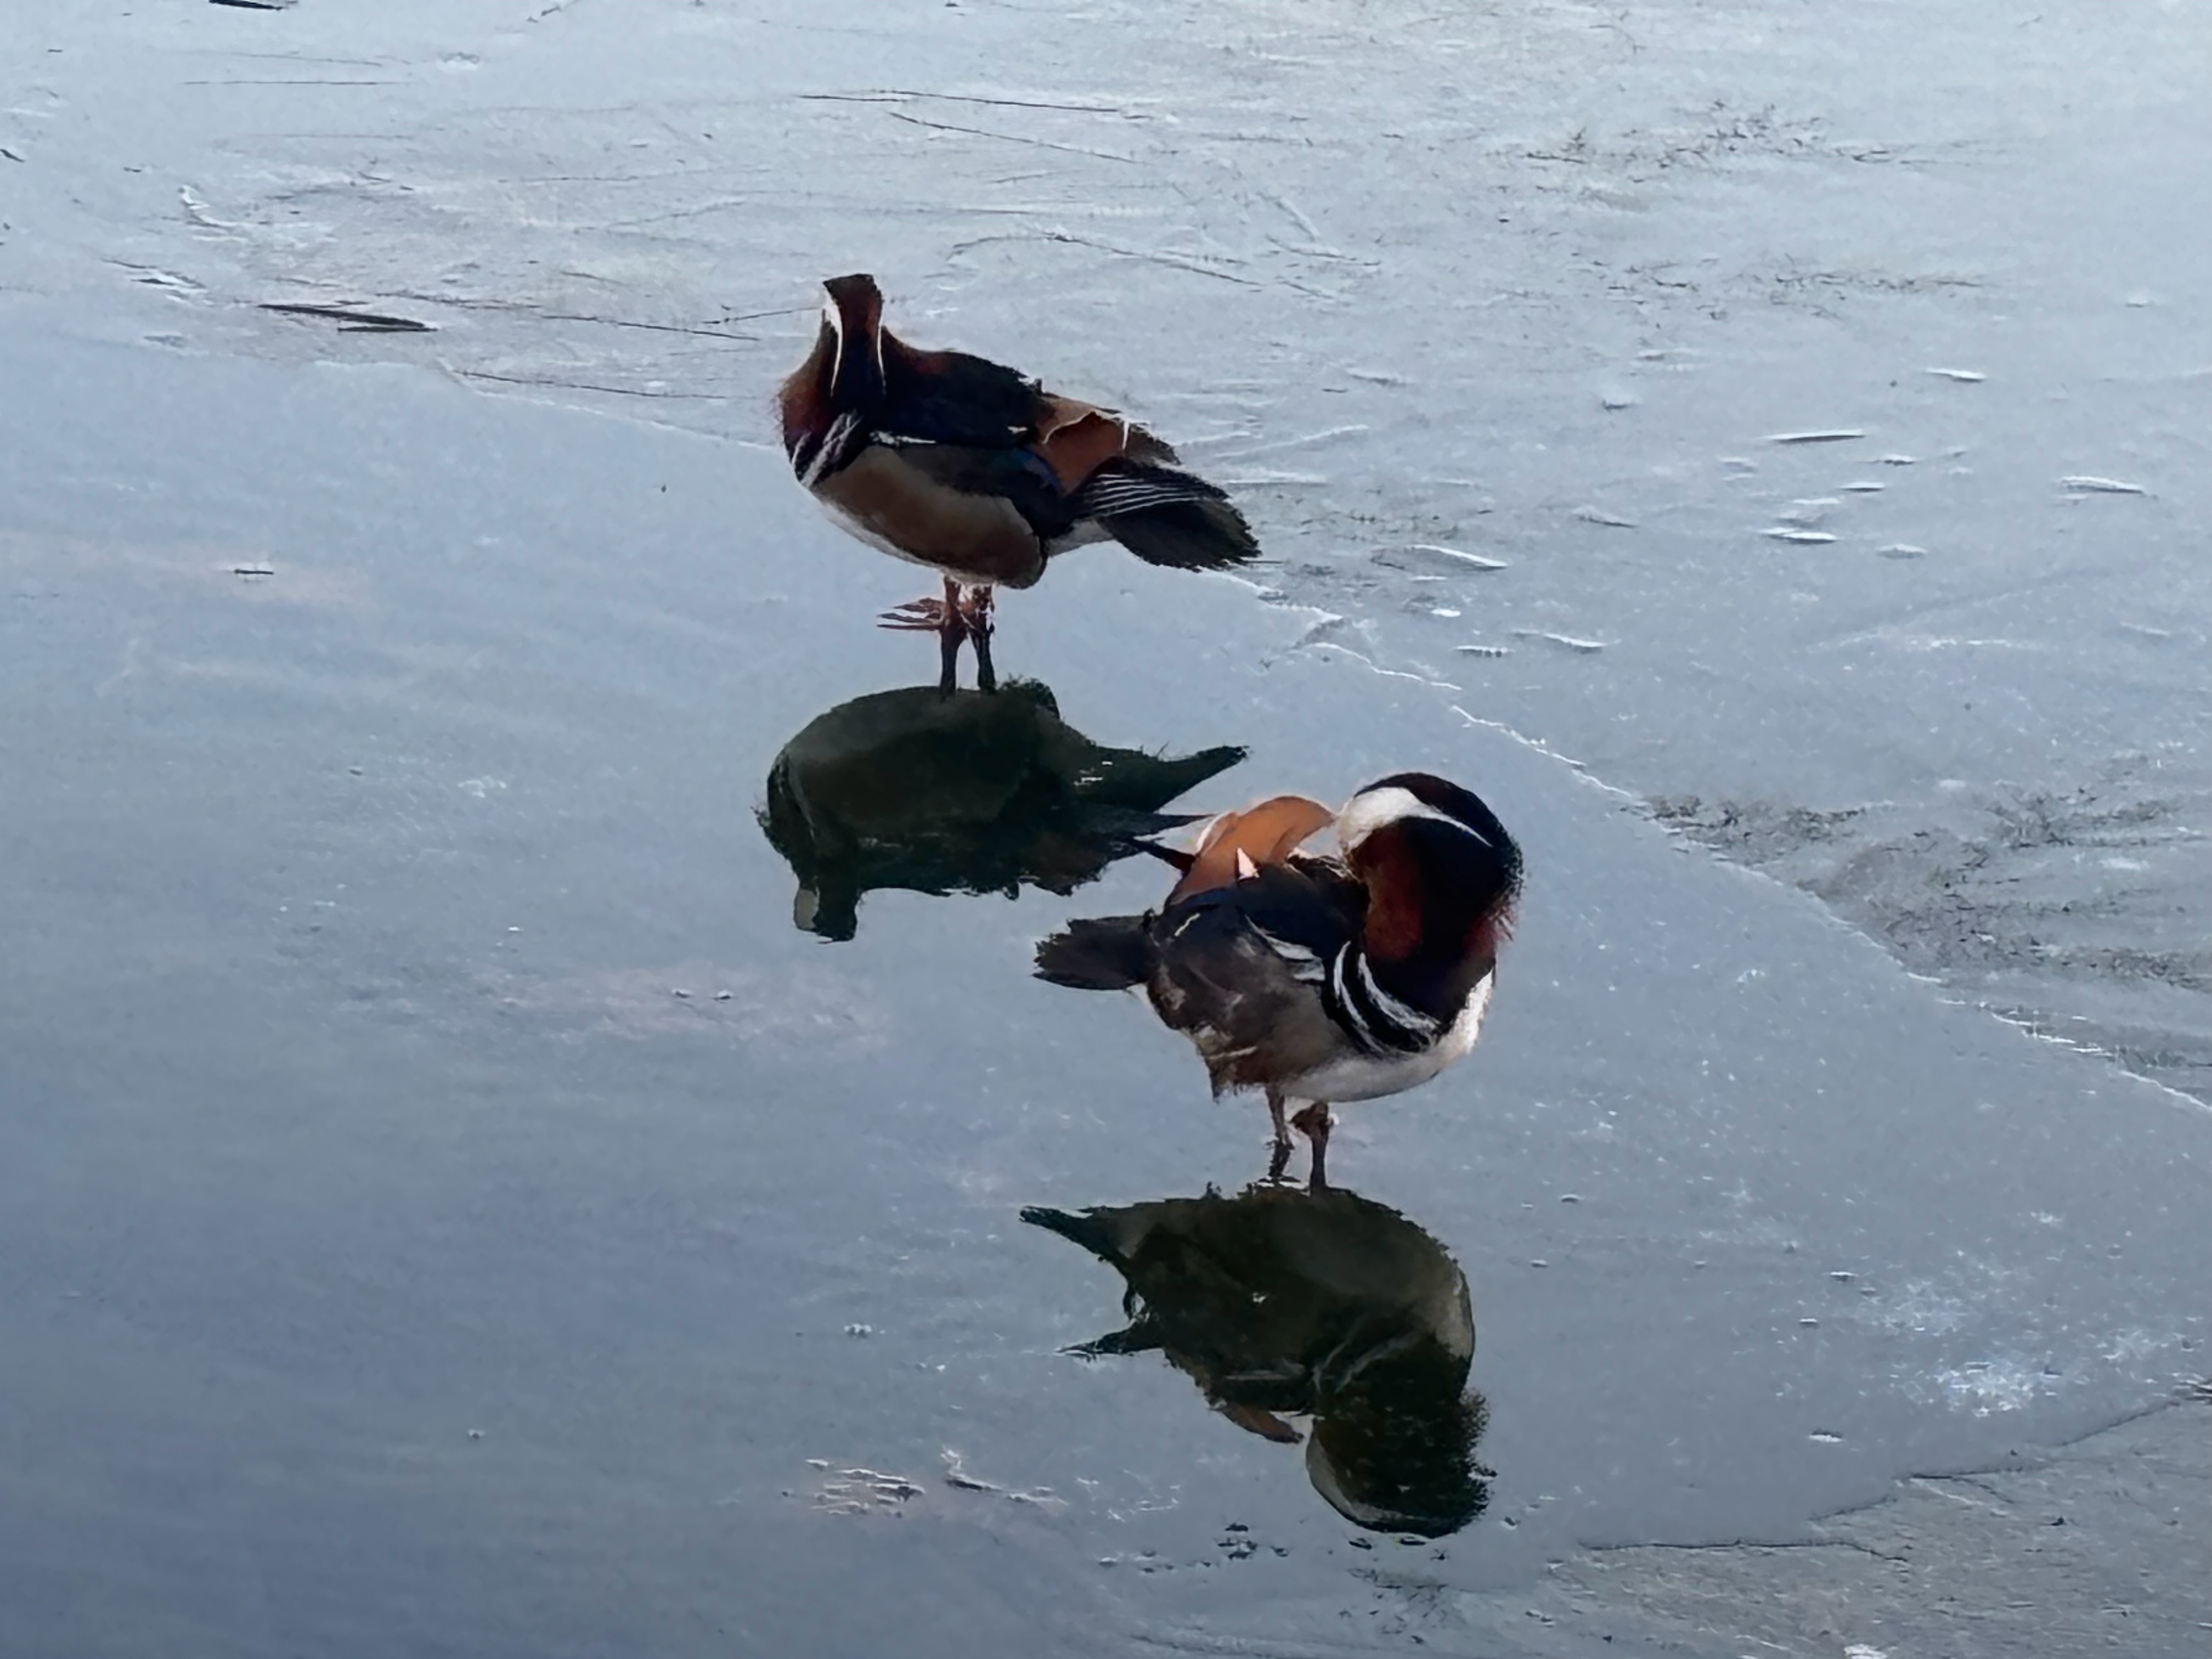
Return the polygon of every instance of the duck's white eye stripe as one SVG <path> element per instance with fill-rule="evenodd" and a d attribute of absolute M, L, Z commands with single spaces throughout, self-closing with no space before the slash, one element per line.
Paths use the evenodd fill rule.
<path fill-rule="evenodd" d="M 834 343 L 830 380 L 833 386 L 836 382 L 842 366 L 845 343 L 844 325 L 841 312 L 834 299 L 825 296 L 822 309 L 824 320 L 832 331 Z"/>
<path fill-rule="evenodd" d="M 1424 818 L 1444 823 L 1475 838 L 1486 847 L 1492 844 L 1487 838 L 1461 820 L 1425 803 L 1403 787 L 1392 786 L 1360 792 L 1350 800 L 1338 817 L 1339 844 L 1348 852 L 1376 830 L 1395 823 Z"/>

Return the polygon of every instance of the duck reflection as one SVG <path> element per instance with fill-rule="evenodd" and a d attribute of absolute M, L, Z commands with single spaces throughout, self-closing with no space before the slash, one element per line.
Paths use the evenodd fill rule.
<path fill-rule="evenodd" d="M 815 719 L 786 744 L 771 768 L 760 823 L 799 880 L 793 915 L 798 927 L 836 940 L 853 938 L 862 895 L 890 887 L 933 894 L 1016 892 L 1024 883 L 1065 896 L 1139 849 L 1139 839 L 1193 821 L 1158 809 L 1245 757 L 1243 748 L 1224 745 L 1178 758 L 1099 744 L 1062 721 L 1053 693 L 1041 683 L 1016 679 L 994 693 L 918 686 L 871 694 L 839 704 Z"/>
<path fill-rule="evenodd" d="M 1088 1357 L 1158 1351 L 1196 1382 L 1213 1407 L 1243 1429 L 1273 1441 L 1296 1444 L 1300 1434 L 1281 1414 L 1309 1415 L 1305 1468 L 1316 1491 L 1350 1522 L 1371 1531 L 1439 1537 L 1465 1528 L 1487 1507 L 1491 1474 L 1474 1456 L 1488 1420 L 1484 1398 L 1467 1387 L 1475 1337 L 1467 1279 L 1442 1245 L 1424 1229 L 1386 1206 L 1339 1188 L 1309 1193 L 1267 1184 L 1227 1198 L 1217 1193 L 1072 1212 L 1030 1206 L 1022 1218 L 1077 1243 L 1122 1275 L 1129 1326 L 1070 1351 Z"/>

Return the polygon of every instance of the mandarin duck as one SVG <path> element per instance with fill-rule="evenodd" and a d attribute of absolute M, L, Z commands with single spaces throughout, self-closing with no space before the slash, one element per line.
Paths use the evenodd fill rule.
<path fill-rule="evenodd" d="M 780 388 L 781 437 L 795 476 L 844 529 L 881 550 L 941 573 L 945 592 L 884 613 L 884 626 L 938 632 L 949 675 L 963 638 L 975 642 L 980 681 L 988 689 L 992 593 L 999 587 L 1030 587 L 1060 552 L 1090 541 L 1115 539 L 1150 564 L 1209 570 L 1245 563 L 1260 552 L 1248 523 L 1220 489 L 1179 468 L 1168 444 L 1109 410 L 1047 392 L 1018 371 L 964 352 L 917 349 L 884 328 L 882 295 L 872 276 L 859 274 L 828 279 L 817 337 L 808 357 Z"/>
<path fill-rule="evenodd" d="M 1139 916 L 1079 920 L 1039 945 L 1036 971 L 1047 981 L 1082 989 L 1143 989 L 1161 1021 L 1189 1037 L 1205 1062 L 1215 1095 L 1242 1086 L 1264 1089 L 1274 1128 L 1270 1180 L 1281 1178 L 1294 1125 L 1311 1145 L 1310 1186 L 1323 1187 L 1330 1103 L 1378 1098 L 1418 1086 L 1468 1054 L 1480 1035 L 1522 877 L 1520 849 L 1487 805 L 1471 792 L 1431 775 L 1404 772 L 1367 785 L 1335 813 L 1304 797 L 1282 796 L 1212 821 L 1192 854 L 1153 848 L 1182 870 L 1162 908 Z M 1336 855 L 1304 850 L 1307 841 L 1334 825 Z"/>

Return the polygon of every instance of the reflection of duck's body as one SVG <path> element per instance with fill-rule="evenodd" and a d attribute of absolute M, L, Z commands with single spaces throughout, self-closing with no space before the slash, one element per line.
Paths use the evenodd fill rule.
<path fill-rule="evenodd" d="M 1158 1351 L 1195 1381 L 1214 1407 L 1246 1430 L 1283 1443 L 1299 1437 L 1279 1413 L 1311 1415 L 1307 1472 L 1317 1491 L 1346 1516 L 1370 1529 L 1441 1535 L 1467 1524 L 1486 1506 L 1487 1474 L 1472 1459 L 1487 1417 L 1481 1396 L 1466 1391 L 1475 1337 L 1466 1278 L 1436 1238 L 1393 1210 L 1341 1189 L 1310 1194 L 1262 1186 L 1229 1199 L 1217 1194 L 1079 1212 L 1027 1208 L 1023 1218 L 1076 1242 L 1123 1275 L 1134 1321 L 1126 1328 L 1076 1350 L 1087 1355 Z"/>
<path fill-rule="evenodd" d="M 858 697 L 820 714 L 784 747 L 771 769 L 761 820 L 769 838 L 799 877 L 799 925 L 832 938 L 850 938 L 863 892 L 893 887 L 932 893 L 1015 891 L 1023 882 L 1064 895 L 1138 848 L 1136 838 L 1189 821 L 1158 810 L 1185 791 L 1243 759 L 1243 750 L 1226 746 L 1176 759 L 1098 744 L 1063 722 L 1048 688 L 1018 680 L 995 694 L 909 687 Z"/>
<path fill-rule="evenodd" d="M 1144 988 L 1162 1021 L 1188 1036 L 1206 1062 L 1215 1092 L 1244 1085 L 1265 1089 L 1274 1121 L 1278 1175 L 1289 1150 L 1284 1108 L 1292 1099 L 1311 1102 L 1294 1120 L 1314 1144 L 1313 1184 L 1323 1183 L 1328 1103 L 1375 1098 L 1418 1085 L 1468 1053 L 1480 1033 L 1522 872 L 1519 848 L 1480 798 L 1439 778 L 1410 772 L 1383 779 L 1355 794 L 1339 815 L 1300 797 L 1280 797 L 1213 822 L 1161 910 L 1141 916 L 1079 921 L 1039 946 L 1039 975 L 1077 988 Z M 1333 823 L 1342 857 L 1328 858 L 1297 849 Z"/>
<path fill-rule="evenodd" d="M 939 629 L 954 647 L 963 633 L 983 643 L 992 589 L 1034 585 L 1053 556 L 1086 541 L 1115 538 L 1149 563 L 1182 568 L 1216 568 L 1250 560 L 1259 551 L 1246 523 L 1220 489 L 1170 465 L 1176 457 L 1163 441 L 1107 410 L 1047 392 L 1019 372 L 965 353 L 916 350 L 883 329 L 883 297 L 872 276 L 855 275 L 827 280 L 823 320 L 813 350 L 779 393 L 784 442 L 795 475 L 844 528 L 880 550 L 941 572 L 945 598 L 920 601 L 885 617 L 891 625 Z"/>

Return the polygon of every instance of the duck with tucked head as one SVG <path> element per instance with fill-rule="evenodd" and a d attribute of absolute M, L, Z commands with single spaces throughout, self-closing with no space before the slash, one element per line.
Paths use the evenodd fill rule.
<path fill-rule="evenodd" d="M 1462 1528 L 1485 1510 L 1492 1475 L 1474 1457 L 1489 1419 L 1485 1397 L 1468 1387 L 1476 1340 L 1466 1276 L 1435 1237 L 1399 1212 L 1342 1188 L 1310 1194 L 1261 1186 L 1229 1198 L 1218 1193 L 1071 1212 L 1030 1206 L 1022 1218 L 1077 1243 L 1122 1276 L 1129 1326 L 1072 1350 L 1086 1358 L 1157 1352 L 1195 1382 L 1213 1409 L 1243 1430 L 1279 1444 L 1296 1444 L 1302 1436 L 1285 1415 L 1310 1417 L 1304 1460 L 1311 1485 L 1338 1511 L 1364 1529 L 1439 1537 Z"/>
<path fill-rule="evenodd" d="M 1239 1086 L 1264 1089 L 1275 1129 L 1271 1179 L 1279 1178 L 1291 1152 L 1290 1123 L 1312 1145 L 1310 1185 L 1323 1188 L 1330 1103 L 1390 1096 L 1428 1080 L 1469 1053 L 1480 1031 L 1522 881 L 1522 853 L 1490 808 L 1474 793 L 1430 774 L 1400 773 L 1366 786 L 1337 813 L 1304 797 L 1281 796 L 1210 823 L 1194 854 L 1158 850 L 1182 870 L 1162 908 L 1139 916 L 1079 920 L 1038 947 L 1038 975 L 1078 989 L 1143 989 L 1164 1024 L 1188 1036 L 1206 1064 L 1215 1094 Z M 1309 840 L 1333 824 L 1339 850 L 1335 857 L 1304 850 Z"/>
<path fill-rule="evenodd" d="M 872 693 L 839 704 L 811 720 L 778 755 L 769 775 L 760 824 L 800 880 L 793 915 L 799 926 L 832 940 L 853 938 L 865 893 L 892 888 L 929 893 L 1017 893 L 1024 884 L 1065 895 L 1146 847 L 1147 838 L 1194 822 L 1196 816 L 1161 811 L 1177 796 L 1243 760 L 1244 750 L 1225 744 L 1181 757 L 1097 743 L 1064 721 L 1053 693 L 1041 683 L 1017 678 L 997 694 L 915 686 Z"/>
<path fill-rule="evenodd" d="M 1249 561 L 1260 551 L 1247 523 L 1221 489 L 1175 466 L 1176 453 L 1154 435 L 1107 410 L 1046 392 L 1020 372 L 967 353 L 916 349 L 883 327 L 883 296 L 872 276 L 858 274 L 828 279 L 821 324 L 811 353 L 780 389 L 782 441 L 797 478 L 846 530 L 880 550 L 941 573 L 945 592 L 885 614 L 885 626 L 939 632 L 950 663 L 964 637 L 984 656 L 993 591 L 1033 586 L 1054 556 L 1084 542 L 1115 538 L 1149 563 L 1176 568 L 1221 568 Z"/>

